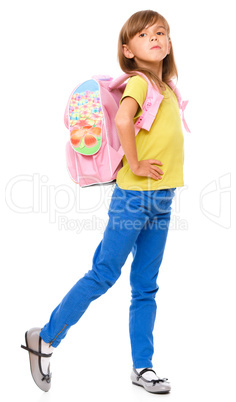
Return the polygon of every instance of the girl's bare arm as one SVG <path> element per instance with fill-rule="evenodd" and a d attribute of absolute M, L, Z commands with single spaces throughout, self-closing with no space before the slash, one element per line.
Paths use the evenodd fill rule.
<path fill-rule="evenodd" d="M 134 126 L 133 119 L 137 111 L 139 106 L 135 99 L 126 96 L 123 100 L 118 110 L 115 120 L 115 122 L 120 142 L 126 157 L 131 170 L 135 175 L 141 176 L 145 176 L 150 177 L 156 180 L 161 179 L 162 171 L 158 166 L 163 165 L 160 161 L 153 159 L 144 160 L 138 161 L 135 137 L 135 131 Z"/>

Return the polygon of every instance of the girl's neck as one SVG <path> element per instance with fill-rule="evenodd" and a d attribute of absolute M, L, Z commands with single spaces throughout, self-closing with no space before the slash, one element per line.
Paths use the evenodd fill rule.
<path fill-rule="evenodd" d="M 162 80 L 163 65 L 162 60 L 158 65 L 154 64 L 156 65 L 149 65 L 151 64 L 146 65 L 146 63 L 139 63 L 138 67 L 143 68 L 141 67 L 146 68 L 151 72 L 154 73 L 160 80 L 161 82 Z"/>
<path fill-rule="evenodd" d="M 162 64 L 156 68 L 149 70 L 152 71 L 160 80 L 161 82 L 162 80 L 162 73 L 163 69 L 162 68 Z"/>

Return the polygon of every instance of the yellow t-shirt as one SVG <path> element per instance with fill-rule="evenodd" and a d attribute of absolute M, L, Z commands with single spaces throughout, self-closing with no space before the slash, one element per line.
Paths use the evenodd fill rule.
<path fill-rule="evenodd" d="M 149 132 L 143 129 L 140 130 L 136 137 L 136 143 L 138 160 L 153 159 L 161 161 L 163 165 L 159 166 L 164 173 L 161 180 L 155 180 L 151 178 L 139 176 L 133 174 L 125 156 L 123 158 L 123 167 L 119 170 L 116 181 L 119 187 L 123 189 L 136 190 L 157 190 L 184 186 L 183 175 L 184 151 L 184 140 L 178 103 L 175 93 L 169 86 L 165 84 L 166 90 L 161 93 L 164 97 L 159 107 L 158 112 Z M 145 79 L 139 76 L 134 76 L 129 79 L 121 101 L 126 97 L 132 97 L 137 101 L 139 108 L 133 122 L 142 114 L 142 106 L 145 100 L 147 91 L 147 83 Z"/>

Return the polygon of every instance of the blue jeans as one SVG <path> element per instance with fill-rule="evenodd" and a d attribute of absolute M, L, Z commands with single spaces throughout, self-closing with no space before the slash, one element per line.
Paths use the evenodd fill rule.
<path fill-rule="evenodd" d="M 156 315 L 156 306 L 155 297 L 158 290 L 157 278 L 164 251 L 169 226 L 171 211 L 171 205 L 175 189 L 148 191 L 121 190 L 116 184 L 112 197 L 108 213 L 109 219 L 104 235 L 94 254 L 92 268 L 72 288 L 52 313 L 49 321 L 42 330 L 40 335 L 46 343 L 51 343 L 53 347 L 57 347 L 61 341 L 66 335 L 69 328 L 77 322 L 87 309 L 90 303 L 102 295 L 116 282 L 120 275 L 122 267 L 131 251 L 133 255 L 133 261 L 131 266 L 130 281 L 132 293 L 132 298 L 130 308 L 129 325 L 132 355 L 134 368 L 152 367 L 152 358 L 154 350 L 153 343 L 153 331 Z"/>

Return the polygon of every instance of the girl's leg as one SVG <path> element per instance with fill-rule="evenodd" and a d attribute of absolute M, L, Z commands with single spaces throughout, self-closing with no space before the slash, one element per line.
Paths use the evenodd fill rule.
<path fill-rule="evenodd" d="M 82 278 L 78 281 L 52 313 L 49 322 L 45 325 L 40 334 L 44 342 L 51 343 L 53 347 L 57 347 L 66 334 L 69 328 L 77 322 L 86 310 L 90 303 L 106 292 L 116 281 L 119 277 L 121 273 L 121 269 L 125 262 L 140 232 L 145 224 L 147 217 L 142 210 L 137 211 L 132 200 L 132 206 L 128 209 L 127 193 L 117 187 L 116 186 L 110 206 L 109 213 L 109 221 L 105 231 L 103 239 L 99 245 L 94 255 L 92 269 Z"/>
<path fill-rule="evenodd" d="M 133 248 L 133 253 L 134 257 L 131 269 L 130 279 L 132 292 L 132 297 L 130 309 L 130 316 L 129 323 L 130 335 L 133 363 L 134 368 L 139 368 L 152 367 L 152 357 L 154 352 L 153 337 L 153 332 L 156 315 L 156 304 L 155 297 L 158 290 L 157 278 L 162 260 L 168 232 L 170 217 L 170 199 L 169 203 L 162 203 L 161 212 L 166 212 L 159 214 L 154 219 L 150 219 L 140 233 Z"/>

